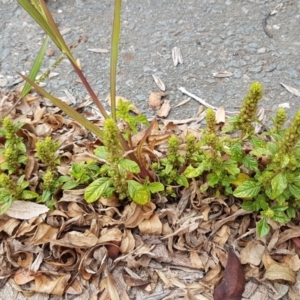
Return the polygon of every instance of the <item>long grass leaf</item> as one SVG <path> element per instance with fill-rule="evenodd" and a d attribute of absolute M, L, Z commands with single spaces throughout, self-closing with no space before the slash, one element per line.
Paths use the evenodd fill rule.
<path fill-rule="evenodd" d="M 28 77 L 30 79 L 33 81 L 35 81 L 37 75 L 40 70 L 45 54 L 47 47 L 49 39 L 49 36 L 46 36 L 46 37 L 36 58 L 33 65 Z M 22 90 L 21 95 L 22 98 L 27 95 L 31 88 L 31 86 L 27 81 Z"/>
<path fill-rule="evenodd" d="M 122 1 L 120 0 L 115 0 L 114 16 L 113 27 L 112 35 L 111 52 L 110 74 L 110 87 L 111 105 L 112 117 L 116 122 L 116 76 L 117 68 L 118 54 L 119 40 L 120 34 L 121 12 L 121 7 Z"/>
<path fill-rule="evenodd" d="M 54 105 L 58 107 L 65 113 L 70 117 L 79 123 L 87 129 L 93 133 L 100 139 L 102 139 L 103 135 L 103 131 L 84 117 L 71 107 L 59 99 L 51 95 L 38 85 L 27 77 L 19 73 L 18 74 L 31 85 L 42 95 L 46 98 L 48 98 Z"/>

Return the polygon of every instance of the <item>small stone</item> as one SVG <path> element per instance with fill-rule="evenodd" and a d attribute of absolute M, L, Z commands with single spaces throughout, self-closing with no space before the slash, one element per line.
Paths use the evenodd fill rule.
<path fill-rule="evenodd" d="M 257 73 L 261 72 L 263 67 L 262 66 L 258 66 L 256 67 L 252 67 L 247 70 L 252 73 Z"/>
<path fill-rule="evenodd" d="M 233 77 L 236 78 L 241 78 L 242 76 L 242 72 L 239 70 L 235 70 L 233 73 Z"/>
<path fill-rule="evenodd" d="M 264 47 L 260 48 L 257 50 L 257 53 L 261 54 L 266 52 L 266 48 Z"/>
<path fill-rule="evenodd" d="M 137 95 L 134 97 L 136 97 L 138 101 L 145 101 L 146 99 L 147 98 L 143 95 Z"/>
<path fill-rule="evenodd" d="M 54 55 L 54 51 L 53 48 L 48 48 L 46 51 L 46 55 L 49 57 Z"/>
<path fill-rule="evenodd" d="M 267 72 L 271 72 L 275 70 L 276 68 L 276 64 L 272 64 L 270 65 L 267 67 L 266 67 L 265 71 Z"/>

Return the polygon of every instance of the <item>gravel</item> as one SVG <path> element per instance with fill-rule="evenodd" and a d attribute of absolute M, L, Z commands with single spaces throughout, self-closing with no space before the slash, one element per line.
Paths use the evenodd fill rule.
<path fill-rule="evenodd" d="M 284 89 L 279 81 L 300 90 L 300 63 L 300 37 L 299 33 L 300 21 L 300 1 L 284 2 L 283 8 L 276 14 L 268 18 L 268 29 L 273 35 L 273 39 L 267 36 L 262 27 L 262 19 L 282 1 L 252 0 L 245 1 L 235 0 L 172 0 L 171 5 L 169 0 L 123 0 L 122 19 L 122 31 L 119 52 L 117 87 L 118 94 L 133 101 L 147 115 L 155 115 L 153 111 L 149 110 L 147 101 L 151 91 L 158 89 L 151 75 L 156 74 L 165 84 L 172 107 L 187 97 L 179 91 L 178 87 L 182 86 L 192 93 L 203 98 L 212 105 L 223 105 L 229 110 L 240 105 L 252 81 L 262 81 L 265 91 L 262 104 L 266 109 L 275 110 L 281 102 L 289 102 L 291 114 L 299 107 L 299 99 Z M 60 29 L 71 29 L 64 36 L 68 43 L 73 44 L 83 35 L 89 39 L 74 50 L 75 57 L 80 59 L 83 70 L 101 99 L 105 99 L 109 92 L 109 53 L 95 53 L 87 50 L 93 48 L 110 49 L 113 0 L 49 0 L 48 4 Z M 8 85 L 15 80 L 17 71 L 29 71 L 44 37 L 44 33 L 18 5 L 16 0 L 0 0 L 0 77 L 8 79 Z M 80 102 L 87 94 L 66 60 L 55 70 L 60 76 L 49 79 L 45 88 L 58 96 L 65 96 L 64 90 L 68 90 Z M 171 112 L 170 118 L 186 118 L 195 116 L 199 104 L 192 99 L 182 107 L 174 108 Z M 184 62 L 175 67 L 172 60 L 172 50 L 174 46 L 180 47 Z M 51 42 L 49 46 L 54 49 L 54 56 L 46 57 L 43 66 L 44 71 L 59 56 L 59 52 Z M 214 78 L 211 73 L 225 71 L 233 73 L 230 78 Z"/>

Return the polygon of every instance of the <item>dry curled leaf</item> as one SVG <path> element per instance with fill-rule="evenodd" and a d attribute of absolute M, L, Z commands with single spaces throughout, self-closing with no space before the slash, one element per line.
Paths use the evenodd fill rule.
<path fill-rule="evenodd" d="M 156 113 L 158 117 L 163 118 L 167 117 L 171 109 L 170 100 L 164 100 L 164 102 L 160 109 Z"/>
<path fill-rule="evenodd" d="M 161 79 L 157 76 L 153 74 L 152 75 L 152 76 L 156 84 L 159 88 L 160 90 L 165 91 L 165 85 Z"/>
<path fill-rule="evenodd" d="M 30 219 L 38 216 L 49 211 L 49 209 L 46 205 L 34 203 L 34 202 L 15 200 L 17 201 L 13 201 L 11 205 L 7 211 L 6 210 L 6 215 L 7 215 L 13 218 L 25 220 L 29 220 Z"/>
<path fill-rule="evenodd" d="M 239 259 L 234 252 L 232 248 L 230 248 L 228 254 L 228 258 L 221 283 L 216 288 L 214 292 L 214 300 L 241 300 L 245 287 L 245 275 Z"/>
<path fill-rule="evenodd" d="M 155 110 L 161 109 L 160 108 L 162 104 L 162 97 L 166 96 L 167 94 L 167 93 L 159 91 L 153 91 L 155 92 L 151 92 L 148 102 L 150 107 Z"/>

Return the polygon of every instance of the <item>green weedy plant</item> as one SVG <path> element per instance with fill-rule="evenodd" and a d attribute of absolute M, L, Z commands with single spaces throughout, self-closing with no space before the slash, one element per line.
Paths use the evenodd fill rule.
<path fill-rule="evenodd" d="M 20 123 L 15 124 L 10 118 L 5 117 L 2 122 L 2 127 L 0 131 L 0 135 L 6 139 L 3 149 L 0 149 L 0 153 L 4 158 L 4 162 L 0 165 L 2 172 L 0 175 L 0 214 L 4 213 L 10 206 L 14 200 L 23 200 L 34 199 L 38 197 L 38 194 L 32 191 L 28 190 L 29 183 L 24 180 L 23 169 L 27 161 L 26 152 L 26 147 L 21 137 L 17 137 L 17 131 L 24 125 Z"/>
<path fill-rule="evenodd" d="M 139 182 L 138 175 L 140 173 L 140 169 L 137 163 L 131 160 L 124 158 L 124 151 L 119 140 L 119 132 L 116 124 L 113 119 L 109 118 L 104 121 L 104 133 L 103 140 L 104 146 L 98 147 L 95 151 L 95 155 L 106 162 L 99 170 L 100 177 L 93 182 L 86 188 L 84 196 L 86 201 L 89 203 L 97 201 L 101 197 L 111 198 L 114 193 L 117 194 L 119 199 L 123 200 L 126 198 L 130 198 L 138 204 L 145 204 L 149 202 L 151 198 L 151 193 L 156 193 L 164 190 L 164 186 L 158 182 L 149 182 L 147 177 L 142 184 Z"/>
<path fill-rule="evenodd" d="M 39 195 L 33 191 L 28 190 L 29 183 L 23 179 L 25 176 L 23 175 L 16 180 L 12 179 L 9 175 L 8 175 L 4 173 L 0 174 L 0 205 L 1 203 L 0 214 L 4 214 L 11 205 L 14 200 L 29 200 L 37 198 Z"/>
<path fill-rule="evenodd" d="M 241 151 L 241 148 L 237 148 L 237 143 L 233 143 L 227 136 L 219 136 L 216 129 L 216 123 L 215 112 L 211 109 L 206 109 L 206 128 L 203 133 L 201 141 L 197 144 L 196 151 L 190 158 L 190 162 L 183 174 L 188 178 L 196 178 L 202 177 L 203 184 L 200 188 L 200 192 L 205 192 L 209 188 L 213 188 L 217 194 L 224 193 L 227 195 L 232 194 L 232 181 L 235 180 L 240 171 L 238 163 L 239 161 L 240 155 L 234 155 L 232 154 Z M 224 154 L 230 154 L 231 156 Z"/>
<path fill-rule="evenodd" d="M 21 137 L 18 137 L 16 133 L 23 125 L 22 123 L 14 124 L 13 121 L 6 117 L 2 120 L 2 127 L 0 130 L 0 136 L 5 137 L 6 141 L 3 149 L 0 149 L 0 153 L 4 156 L 5 161 L 1 165 L 1 170 L 7 170 L 8 173 L 11 174 L 15 173 L 17 176 L 20 167 L 22 164 L 25 165 L 27 161 L 26 151 L 26 147 Z"/>
<path fill-rule="evenodd" d="M 176 192 L 175 194 L 173 190 L 172 185 L 177 185 L 188 188 L 189 184 L 187 178 L 179 171 L 185 166 L 185 157 L 184 157 L 178 153 L 179 147 L 179 140 L 177 136 L 171 136 L 168 141 L 168 149 L 166 157 L 161 159 L 157 162 L 152 163 L 152 167 L 155 172 L 161 181 L 166 185 L 167 185 L 166 190 L 166 194 L 171 196 L 176 197 Z M 190 141 L 187 147 L 188 148 L 187 153 L 188 151 L 189 155 L 192 150 L 191 147 L 192 146 Z M 190 136 L 190 140 L 192 139 Z"/>

